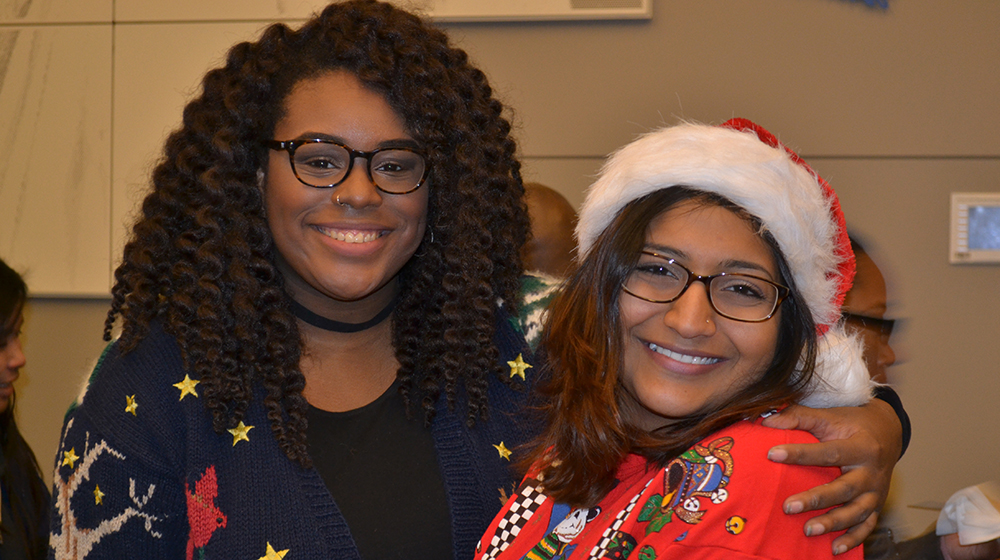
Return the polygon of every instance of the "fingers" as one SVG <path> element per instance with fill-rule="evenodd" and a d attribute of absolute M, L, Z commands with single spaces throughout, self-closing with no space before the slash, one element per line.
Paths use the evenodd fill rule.
<path fill-rule="evenodd" d="M 777 446 L 768 451 L 768 457 L 771 461 L 788 464 L 820 466 L 828 466 L 849 467 L 860 463 L 873 455 L 874 451 L 861 440 L 834 440 L 833 441 L 809 444 L 790 444 Z"/>
<path fill-rule="evenodd" d="M 832 510 L 822 517 L 833 515 L 839 524 L 826 526 L 825 532 L 840 530 L 863 520 L 878 507 L 878 485 L 872 485 L 860 468 L 845 473 L 831 482 L 788 497 L 783 504 L 785 512 L 791 514 L 824 509 L 842 504 L 844 505 L 836 510 Z M 840 520 L 850 521 L 850 525 L 841 525 Z"/>
<path fill-rule="evenodd" d="M 874 529 L 876 525 L 878 517 L 878 513 L 874 511 L 860 523 L 852 527 L 844 534 L 840 536 L 833 541 L 833 552 L 835 555 L 842 554 L 855 547 L 861 544 Z"/>
<path fill-rule="evenodd" d="M 817 416 L 818 410 L 798 405 L 791 405 L 779 412 L 771 415 L 764 419 L 763 424 L 768 427 L 780 429 L 801 429 L 809 431 L 815 426 L 818 421 Z"/>

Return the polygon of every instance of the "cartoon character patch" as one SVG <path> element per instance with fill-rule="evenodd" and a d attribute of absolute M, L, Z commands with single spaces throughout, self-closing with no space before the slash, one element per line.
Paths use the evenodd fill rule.
<path fill-rule="evenodd" d="M 579 508 L 571 511 L 569 506 L 564 504 L 555 504 L 552 508 L 546 536 L 521 559 L 524 560 L 562 560 L 571 555 L 576 546 L 570 544 L 600 512 L 600 508 Z"/>
<path fill-rule="evenodd" d="M 649 498 L 638 515 L 638 521 L 648 522 L 646 533 L 659 531 L 676 516 L 685 523 L 692 524 L 699 523 L 706 511 L 703 507 L 702 499 L 706 498 L 715 504 L 720 504 L 728 498 L 727 486 L 733 471 L 734 464 L 730 451 L 735 443 L 731 437 L 723 437 L 710 442 L 705 446 L 697 445 L 669 463 L 665 468 L 664 485 L 663 494 L 655 494 Z"/>
<path fill-rule="evenodd" d="M 602 558 L 617 560 L 624 560 L 630 557 L 638 544 L 637 540 L 631 535 L 622 531 L 617 531 L 613 537 L 610 545 Z"/>

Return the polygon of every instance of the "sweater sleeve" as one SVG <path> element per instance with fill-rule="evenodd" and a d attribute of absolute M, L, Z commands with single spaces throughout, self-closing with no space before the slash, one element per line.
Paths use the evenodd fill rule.
<path fill-rule="evenodd" d="M 159 366 L 176 365 L 175 356 L 165 355 L 121 356 L 113 343 L 102 357 L 83 394 L 66 417 L 55 462 L 49 557 L 58 559 L 137 558 L 181 558 L 188 540 L 187 506 L 183 478 L 171 459 L 178 451 L 168 435 L 170 403 L 166 402 L 167 391 L 153 389 Z"/>

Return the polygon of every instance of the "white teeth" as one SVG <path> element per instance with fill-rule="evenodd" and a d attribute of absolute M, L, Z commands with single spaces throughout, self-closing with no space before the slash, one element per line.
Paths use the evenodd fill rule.
<path fill-rule="evenodd" d="M 717 358 L 699 357 L 682 354 L 660 347 L 652 343 L 649 343 L 649 348 L 654 351 L 682 363 L 698 365 L 705 365 L 717 363 L 722 360 Z"/>
<path fill-rule="evenodd" d="M 357 244 L 370 242 L 381 237 L 381 232 L 369 232 L 365 233 L 348 231 L 346 232 L 335 230 L 327 230 L 321 229 L 320 231 L 325 235 L 343 242 L 350 243 L 357 243 Z"/>

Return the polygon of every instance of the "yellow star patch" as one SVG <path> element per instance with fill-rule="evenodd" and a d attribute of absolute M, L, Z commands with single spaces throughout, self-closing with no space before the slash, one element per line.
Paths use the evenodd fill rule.
<path fill-rule="evenodd" d="M 233 435 L 233 447 L 241 440 L 249 442 L 248 433 L 255 426 L 247 426 L 241 421 L 237 427 L 232 429 L 226 430 Z"/>
<path fill-rule="evenodd" d="M 279 560 L 283 558 L 287 553 L 290 549 L 286 549 L 281 551 L 275 551 L 271 544 L 268 542 L 265 556 L 260 557 L 259 560 Z"/>
<path fill-rule="evenodd" d="M 523 380 L 525 380 L 525 370 L 534 367 L 524 361 L 522 355 L 520 352 L 515 360 L 506 362 L 511 367 L 510 376 L 512 378 L 518 375 Z"/>
<path fill-rule="evenodd" d="M 136 410 L 138 405 L 135 401 L 135 395 L 130 396 L 126 396 L 127 404 L 125 408 L 125 412 L 131 413 L 135 416 L 137 415 Z"/>
<path fill-rule="evenodd" d="M 498 445 L 493 445 L 497 450 L 501 458 L 505 459 L 509 461 L 510 456 L 512 455 L 512 451 L 507 448 L 506 447 L 503 441 Z"/>
<path fill-rule="evenodd" d="M 99 485 L 95 485 L 94 495 L 95 499 L 95 505 L 103 505 L 103 498 L 105 494 L 100 490 Z"/>
<path fill-rule="evenodd" d="M 191 379 L 186 373 L 184 380 L 172 385 L 181 391 L 179 400 L 183 400 L 186 395 L 190 394 L 197 398 L 198 396 L 195 387 L 200 381 Z"/>
<path fill-rule="evenodd" d="M 71 469 L 75 468 L 75 461 L 80 458 L 75 454 L 75 448 L 71 448 L 71 450 L 63 453 L 63 460 L 60 466 L 64 466 L 68 465 Z"/>

